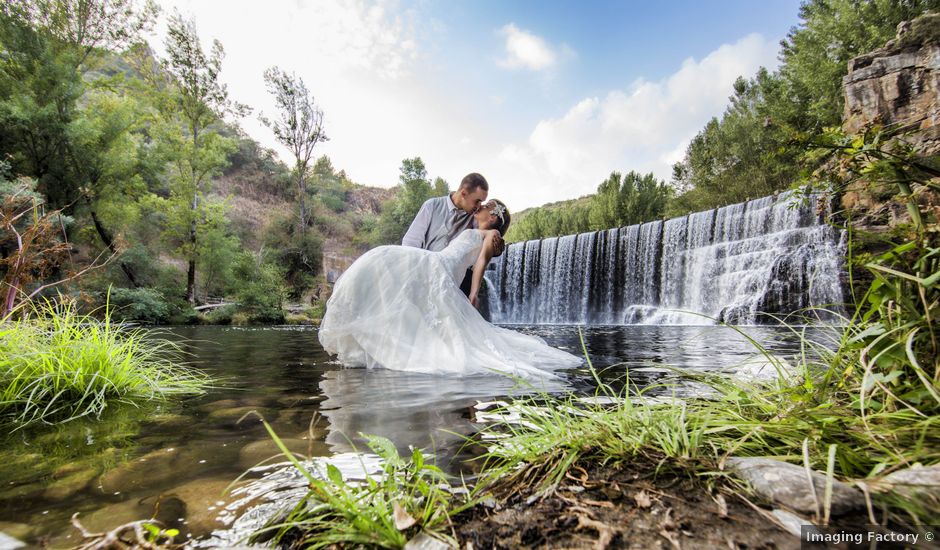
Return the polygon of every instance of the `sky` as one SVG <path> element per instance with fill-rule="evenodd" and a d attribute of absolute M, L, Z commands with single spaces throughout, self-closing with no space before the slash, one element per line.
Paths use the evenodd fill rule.
<path fill-rule="evenodd" d="M 669 182 L 673 164 L 681 159 L 689 142 L 711 117 L 722 115 L 737 76 L 752 77 L 760 66 L 776 68 L 780 41 L 798 23 L 799 0 L 621 0 L 617 1 L 367 0 L 157 0 L 164 10 L 152 40 L 155 51 L 163 53 L 167 16 L 175 11 L 193 19 L 206 48 L 217 38 L 227 51 L 221 75 L 233 100 L 252 106 L 254 113 L 238 121 L 248 134 L 290 163 L 293 159 L 258 119 L 259 114 L 274 115 L 273 100 L 263 84 L 263 70 L 275 66 L 301 77 L 323 111 L 328 142 L 318 145 L 317 156 L 325 154 L 356 183 L 381 187 L 397 185 L 402 159 L 420 156 L 431 178 L 443 177 L 453 190 L 467 172 L 479 172 L 489 180 L 491 197 L 501 198 L 513 211 L 592 193 L 612 171 L 650 173 Z"/>

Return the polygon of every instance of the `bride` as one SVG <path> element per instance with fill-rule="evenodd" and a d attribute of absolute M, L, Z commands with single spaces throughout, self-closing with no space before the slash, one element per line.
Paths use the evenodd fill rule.
<path fill-rule="evenodd" d="M 548 346 L 542 339 L 495 326 L 484 320 L 475 307 L 485 269 L 494 253 L 494 237 L 505 233 L 509 225 L 509 215 L 503 202 L 492 200 L 474 214 L 478 229 L 468 229 L 459 234 L 446 248 L 438 252 L 403 246 L 382 246 L 371 250 L 355 261 L 336 283 L 319 330 L 319 340 L 327 352 L 335 355 L 347 366 L 383 367 L 401 371 L 465 375 L 494 371 L 512 376 L 537 377 L 553 376 L 550 370 L 580 365 L 579 357 Z M 466 271 L 472 264 L 473 272 L 469 301 L 459 288 Z"/>

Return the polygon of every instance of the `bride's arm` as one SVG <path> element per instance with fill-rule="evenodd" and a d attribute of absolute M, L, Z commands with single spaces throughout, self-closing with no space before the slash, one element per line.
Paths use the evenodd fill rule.
<path fill-rule="evenodd" d="M 476 307 L 478 294 L 486 267 L 493 256 L 495 251 L 495 241 L 496 237 L 499 233 L 495 230 L 485 230 L 484 242 L 477 260 L 473 268 L 470 293 L 469 297 L 473 306 Z"/>

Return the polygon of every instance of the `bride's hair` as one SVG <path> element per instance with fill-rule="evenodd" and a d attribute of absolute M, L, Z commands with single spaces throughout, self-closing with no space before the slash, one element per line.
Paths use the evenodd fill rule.
<path fill-rule="evenodd" d="M 502 215 L 500 220 L 500 224 L 492 228 L 497 229 L 500 233 L 504 237 L 510 225 L 511 219 L 510 213 L 507 208 L 505 204 L 501 201 L 497 199 L 491 199 L 490 202 L 494 202 L 498 205 L 502 207 Z"/>

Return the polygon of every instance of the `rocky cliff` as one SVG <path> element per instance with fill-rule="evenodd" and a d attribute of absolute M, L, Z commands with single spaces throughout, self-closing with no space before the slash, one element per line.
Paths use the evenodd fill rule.
<path fill-rule="evenodd" d="M 902 144 L 910 145 L 926 165 L 940 165 L 936 158 L 940 151 L 940 14 L 927 14 L 913 21 L 900 23 L 897 36 L 882 48 L 851 60 L 843 83 L 845 99 L 843 129 L 847 134 L 861 133 L 869 126 L 880 125 L 899 135 L 884 147 L 891 149 Z M 909 221 L 909 215 L 895 185 L 878 185 L 859 179 L 844 190 L 841 199 L 842 208 L 850 213 L 855 228 L 878 233 Z M 913 194 L 924 212 L 938 209 L 938 194 L 924 186 L 913 184 Z"/>
<path fill-rule="evenodd" d="M 880 124 L 914 132 L 913 136 L 925 154 L 936 153 L 940 148 L 940 14 L 928 14 L 913 21 L 901 23 L 898 28 L 898 36 L 883 48 L 850 60 L 848 73 L 843 79 L 845 99 L 843 129 L 849 133 L 857 133 L 870 124 Z"/>

